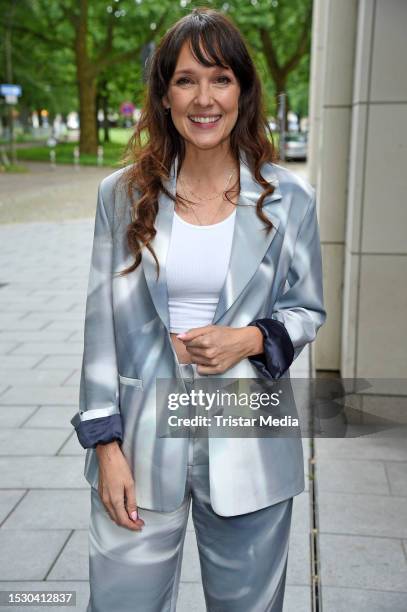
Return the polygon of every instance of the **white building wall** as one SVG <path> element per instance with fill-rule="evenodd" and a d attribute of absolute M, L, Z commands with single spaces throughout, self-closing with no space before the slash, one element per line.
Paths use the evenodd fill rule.
<path fill-rule="evenodd" d="M 374 378 L 389 378 L 406 377 L 407 371 L 407 153 L 407 2 L 403 0 L 360 0 L 359 5 L 357 48 L 352 109 L 352 140 L 349 173 L 349 191 L 346 236 L 341 359 L 341 375 Z"/>
<path fill-rule="evenodd" d="M 316 176 L 324 266 L 325 295 L 328 318 L 317 339 L 315 354 L 316 367 L 322 369 L 340 369 L 342 376 L 393 378 L 406 376 L 407 370 L 407 116 L 407 0 L 317 0 L 315 9 L 319 15 L 313 25 L 316 41 L 323 41 L 323 62 L 313 62 L 312 88 L 315 94 L 320 90 L 322 111 L 320 123 L 311 120 L 311 129 L 319 135 L 312 137 L 310 155 L 311 177 Z"/>

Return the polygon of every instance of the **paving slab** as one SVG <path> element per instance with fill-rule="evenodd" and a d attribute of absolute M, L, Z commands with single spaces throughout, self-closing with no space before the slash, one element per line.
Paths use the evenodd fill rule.
<path fill-rule="evenodd" d="M 41 531 L 15 531 L 0 529 L 0 575 L 3 580 L 43 580 L 50 569 L 55 559 L 62 549 L 70 534 L 70 530 L 62 530 L 54 531 L 49 529 Z"/>
<path fill-rule="evenodd" d="M 187 582 L 180 582 L 177 605 L 177 612 L 206 612 L 205 602 L 202 584 L 199 582 L 185 583 Z"/>
<path fill-rule="evenodd" d="M 294 497 L 293 504 L 293 511 L 289 547 L 287 571 L 286 581 L 287 585 L 302 585 L 306 586 L 310 589 L 311 580 L 310 571 L 311 564 L 310 553 L 310 531 L 311 527 L 310 520 L 310 504 L 308 492 L 304 492 L 299 495 Z"/>
<path fill-rule="evenodd" d="M 47 341 L 54 342 L 52 341 L 59 342 L 67 340 L 71 333 L 67 330 L 50 330 L 45 328 L 40 330 L 27 330 L 15 329 L 13 330 L 9 329 L 0 331 L 0 341 L 12 341 L 20 343 L 29 342 L 42 342 Z"/>
<path fill-rule="evenodd" d="M 379 461 L 371 460 L 353 460 L 324 458 L 326 459 L 318 462 L 318 488 L 321 493 L 327 491 L 351 493 L 369 493 L 386 494 L 390 493 L 390 489 L 387 478 L 384 463 Z"/>
<path fill-rule="evenodd" d="M 323 612 L 406 612 L 407 608 L 407 593 L 384 592 L 377 590 L 364 590 L 345 588 L 339 588 L 327 587 L 323 589 Z"/>
<path fill-rule="evenodd" d="M 77 437 L 76 431 L 72 427 L 72 433 L 71 435 L 59 450 L 57 454 L 59 456 L 71 456 L 71 455 L 83 457 L 83 462 L 85 462 L 86 449 L 83 448 L 80 444 Z"/>
<path fill-rule="evenodd" d="M 54 370 L 56 369 L 48 370 L 28 369 L 21 366 L 20 369 L 8 370 L 4 370 L 0 372 L 0 384 L 6 384 L 19 387 L 30 386 L 38 386 L 43 387 L 51 384 L 60 386 L 73 373 L 64 369 Z"/>
<path fill-rule="evenodd" d="M 73 342 L 69 343 L 63 342 L 25 342 L 20 344 L 16 349 L 15 347 L 11 354 L 11 349 L 9 350 L 10 354 L 17 355 L 78 355 L 83 353 L 83 344 L 80 342 Z"/>
<path fill-rule="evenodd" d="M 65 355 L 63 356 L 54 355 L 43 357 L 40 361 L 37 357 L 37 364 L 34 368 L 39 370 L 62 369 L 66 369 L 69 373 L 76 369 L 80 369 L 82 361 L 82 355 Z"/>
<path fill-rule="evenodd" d="M 201 582 L 201 574 L 198 549 L 196 539 L 195 531 L 191 531 L 187 530 L 185 537 L 183 557 L 181 571 L 181 581 L 192 582 Z"/>
<path fill-rule="evenodd" d="M 0 404 L 13 405 L 35 404 L 44 405 L 67 405 L 71 406 L 76 404 L 78 399 L 78 394 L 75 388 L 67 386 L 38 386 L 26 385 L 28 386 L 11 387 L 0 395 Z"/>
<path fill-rule="evenodd" d="M 407 461 L 407 448 L 406 439 L 397 437 L 393 439 L 377 435 L 367 436 L 362 437 L 345 439 L 337 438 L 324 439 L 320 438 L 315 440 L 315 453 L 318 460 L 328 456 L 337 459 L 368 459 L 386 461 Z"/>
<path fill-rule="evenodd" d="M 88 529 L 74 531 L 65 546 L 48 575 L 48 580 L 89 580 L 89 558 L 88 535 Z"/>
<path fill-rule="evenodd" d="M 9 457 L 19 455 L 30 456 L 39 455 L 54 455 L 71 433 L 66 429 L 60 429 L 56 428 L 50 429 L 33 429 L 26 427 L 21 428 L 5 429 L 0 429 L 0 456 Z"/>
<path fill-rule="evenodd" d="M 24 428 L 64 428 L 69 430 L 69 434 L 75 433 L 70 420 L 78 410 L 77 405 L 67 406 L 60 406 L 55 405 L 51 406 L 40 406 L 34 414 L 24 424 Z"/>
<path fill-rule="evenodd" d="M 310 588 L 303 586 L 287 585 L 285 591 L 284 603 L 283 608 L 283 612 L 311 612 L 311 597 Z"/>
<path fill-rule="evenodd" d="M 77 369 L 72 372 L 67 379 L 63 382 L 62 386 L 73 386 L 79 389 L 81 373 L 81 369 Z"/>
<path fill-rule="evenodd" d="M 6 406 L 0 404 L 0 430 L 8 428 L 15 428 L 19 427 L 32 415 L 38 410 L 38 406 Z"/>
<path fill-rule="evenodd" d="M 30 488 L 51 489 L 59 489 L 63 488 L 74 489 L 78 489 L 89 488 L 89 484 L 83 476 L 84 462 L 82 457 L 61 457 L 57 456 L 39 457 L 20 457 L 16 456 L 11 458 L 0 457 L 0 489 L 14 489 L 19 488 L 26 489 Z"/>
<path fill-rule="evenodd" d="M 58 320 L 54 320 L 49 322 L 45 325 L 44 330 L 55 331 L 67 331 L 68 333 L 77 332 L 83 332 L 84 328 L 84 321 L 80 321 L 79 318 L 75 319 L 65 319 L 59 318 Z"/>
<path fill-rule="evenodd" d="M 366 536 L 362 537 L 325 534 L 321 534 L 319 542 L 322 562 L 321 580 L 324 587 L 330 586 L 373 590 L 407 592 L 407 561 L 404 554 L 401 540 L 381 537 L 374 538 Z"/>
<path fill-rule="evenodd" d="M 29 490 L 2 525 L 3 530 L 44 530 L 48 529 L 55 530 L 87 530 L 89 525 L 90 503 L 90 490 Z M 16 490 L 12 493 L 17 494 Z"/>
<path fill-rule="evenodd" d="M 403 462 L 385 462 L 385 467 L 387 474 L 392 495 L 401 496 L 407 496 L 407 461 Z"/>
<path fill-rule="evenodd" d="M 0 355 L 5 355 L 10 354 L 12 350 L 18 348 L 20 343 L 15 341 L 6 341 L 8 340 L 2 341 L 0 339 Z"/>
<path fill-rule="evenodd" d="M 364 495 L 324 492 L 318 499 L 320 528 L 321 532 L 344 534 L 365 535 L 394 538 L 407 538 L 407 506 L 405 497 L 373 495 Z"/>
<path fill-rule="evenodd" d="M 0 355 L 0 371 L 6 374 L 11 371 L 16 371 L 20 368 L 26 369 L 35 367 L 42 359 L 42 357 L 37 355 L 29 355 L 19 356 L 13 355 Z"/>
<path fill-rule="evenodd" d="M 21 490 L 0 490 L 0 525 L 6 520 L 8 516 L 13 510 L 17 506 L 18 502 L 22 499 L 26 492 L 20 489 Z"/>

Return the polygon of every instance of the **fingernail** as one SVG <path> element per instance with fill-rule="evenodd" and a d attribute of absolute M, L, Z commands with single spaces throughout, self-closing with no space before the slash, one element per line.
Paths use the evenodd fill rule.
<path fill-rule="evenodd" d="M 187 333 L 181 333 L 176 336 L 176 337 L 180 339 L 181 339 L 185 338 L 186 334 Z"/>
<path fill-rule="evenodd" d="M 138 519 L 138 515 L 137 511 L 134 511 L 130 513 L 130 516 L 133 521 L 136 521 Z"/>

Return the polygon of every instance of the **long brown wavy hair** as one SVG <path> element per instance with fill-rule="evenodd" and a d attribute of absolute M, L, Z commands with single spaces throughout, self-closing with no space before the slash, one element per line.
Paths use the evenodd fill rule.
<path fill-rule="evenodd" d="M 161 181 L 168 179 L 174 159 L 178 155 L 178 174 L 185 156 L 185 143 L 172 121 L 170 113 L 166 113 L 162 101 L 176 67 L 179 54 L 184 43 L 188 40 L 193 56 L 204 66 L 219 66 L 231 68 L 240 85 L 240 94 L 238 104 L 238 117 L 230 135 L 230 148 L 234 159 L 239 163 L 239 150 L 245 151 L 249 168 L 255 179 L 264 189 L 256 205 L 256 213 L 265 224 L 267 232 L 274 226 L 262 211 L 262 205 L 265 197 L 273 193 L 274 187 L 263 178 L 260 171 L 263 163 L 275 160 L 275 151 L 263 104 L 262 90 L 260 80 L 241 33 L 228 17 L 215 10 L 206 8 L 196 8 L 176 22 L 164 35 L 151 58 L 148 68 L 148 81 L 141 115 L 134 132 L 126 148 L 123 161 L 131 164 L 122 175 L 131 204 L 131 221 L 126 230 L 126 237 L 129 249 L 136 261 L 118 274 L 122 276 L 135 270 L 141 261 L 143 246 L 150 251 L 156 262 L 158 279 L 159 264 L 151 244 L 156 232 L 154 224 L 158 209 L 158 196 L 161 191 L 176 202 L 175 197 L 166 190 Z M 237 185 L 240 192 L 240 177 Z M 136 190 L 138 199 L 133 199 Z"/>

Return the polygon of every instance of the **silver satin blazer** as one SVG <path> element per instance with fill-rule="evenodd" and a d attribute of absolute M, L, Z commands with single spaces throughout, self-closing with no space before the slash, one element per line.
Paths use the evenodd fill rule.
<path fill-rule="evenodd" d="M 160 438 L 156 436 L 156 378 L 180 378 L 179 363 L 170 339 L 168 301 L 165 266 L 174 213 L 174 202 L 161 191 L 155 226 L 157 232 L 152 244 L 160 265 L 160 274 L 157 282 L 155 261 L 147 249 L 143 249 L 142 262 L 135 271 L 124 277 L 114 275 L 135 261 L 127 248 L 124 231 L 131 219 L 129 198 L 118 181 L 124 169 L 107 176 L 99 186 L 86 308 L 83 357 L 80 386 L 79 411 L 71 420 L 83 447 L 87 448 L 84 472 L 85 478 L 94 487 L 98 488 L 98 461 L 92 438 L 95 433 L 102 441 L 105 430 L 112 439 L 122 437 L 121 448 L 131 467 L 136 485 L 136 499 L 141 508 L 170 512 L 180 506 L 183 499 L 187 474 L 188 438 Z M 308 342 L 312 342 L 326 317 L 323 302 L 321 255 L 314 188 L 293 172 L 269 162 L 263 166 L 262 175 L 275 186 L 274 193 L 265 199 L 263 210 L 275 227 L 267 234 L 256 212 L 256 203 L 262 192 L 248 168 L 246 155 L 241 151 L 240 160 L 241 191 L 238 202 L 229 268 L 212 323 L 232 327 L 248 326 L 255 319 L 277 320 L 291 339 L 294 360 Z M 218 515 L 229 516 L 252 512 L 298 494 L 305 489 L 302 438 L 231 438 L 209 437 L 210 496 L 213 508 Z M 264 378 L 264 371 L 249 357 L 217 377 L 240 378 Z M 178 161 L 176 157 L 164 186 L 175 196 Z"/>

